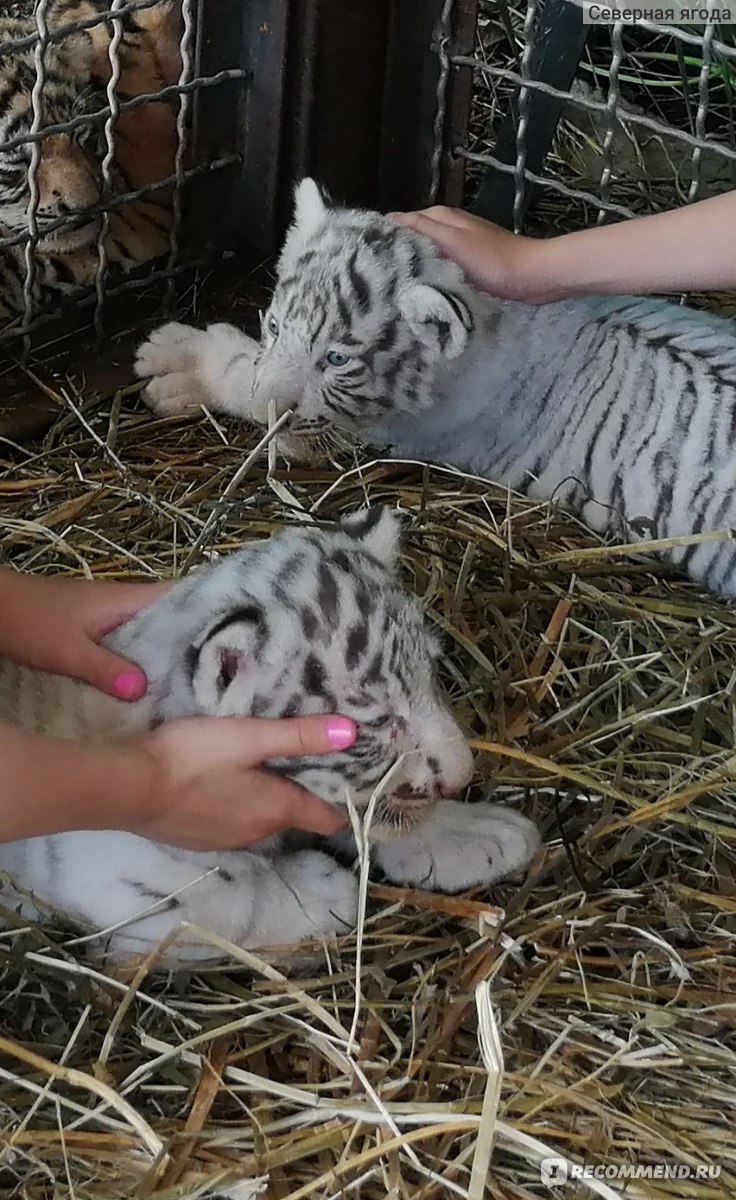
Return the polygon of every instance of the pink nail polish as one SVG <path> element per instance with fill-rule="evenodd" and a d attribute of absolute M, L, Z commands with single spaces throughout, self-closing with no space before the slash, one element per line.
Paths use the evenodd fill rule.
<path fill-rule="evenodd" d="M 146 690 L 147 682 L 145 677 L 142 672 L 125 672 L 117 676 L 114 683 L 115 693 L 120 698 L 129 701 L 134 701 L 140 699 L 144 694 Z"/>
<path fill-rule="evenodd" d="M 356 725 L 351 719 L 343 717 L 331 717 L 327 723 L 327 736 L 330 746 L 335 749 L 346 749 L 354 743 L 357 732 Z"/>

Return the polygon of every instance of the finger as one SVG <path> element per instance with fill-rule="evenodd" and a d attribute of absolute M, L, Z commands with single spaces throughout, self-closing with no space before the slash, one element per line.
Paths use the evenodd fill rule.
<path fill-rule="evenodd" d="M 425 236 L 433 237 L 437 230 L 441 227 L 439 222 L 435 221 L 422 212 L 400 213 L 392 213 L 386 214 L 389 218 L 395 221 L 399 224 Z"/>
<path fill-rule="evenodd" d="M 72 660 L 68 673 L 74 677 L 91 685 L 101 691 L 118 699 L 133 701 L 140 699 L 147 691 L 147 681 L 144 673 L 138 666 L 87 640 L 81 647 L 70 656 Z"/>
<path fill-rule="evenodd" d="M 297 812 L 294 813 L 290 822 L 290 827 L 324 836 L 331 836 L 340 832 L 348 827 L 349 821 L 346 813 L 333 807 L 326 802 L 307 793 L 308 800 L 301 801 Z"/>
<path fill-rule="evenodd" d="M 392 213 L 386 214 L 398 223 L 415 231 L 430 237 L 438 237 L 442 231 L 459 229 L 463 231 L 478 220 L 460 210 L 438 206 L 429 209 L 406 213 Z"/>
<path fill-rule="evenodd" d="M 482 223 L 481 219 L 463 210 L 446 206 L 434 206 L 420 211 L 420 215 L 432 221 L 437 225 L 464 229 L 471 225 Z"/>
<path fill-rule="evenodd" d="M 293 828 L 325 836 L 336 834 L 347 826 L 348 820 L 345 811 L 336 808 L 327 802 L 294 784 L 278 780 L 280 803 L 275 804 L 270 815 L 274 821 L 274 832 L 286 828 Z"/>
<path fill-rule="evenodd" d="M 319 715 L 277 719 L 257 719 L 255 726 L 258 736 L 257 744 L 258 761 L 263 762 L 272 758 L 314 756 L 349 748 L 355 741 L 357 734 L 357 726 L 351 719 L 337 715 L 323 716 Z M 253 743 L 254 723 L 250 718 L 248 731 L 252 749 Z"/>
<path fill-rule="evenodd" d="M 421 214 L 412 214 L 412 219 L 401 223 L 423 236 L 431 240 L 440 252 L 446 256 L 453 257 L 459 253 L 462 246 L 463 231 L 459 225 L 441 223 Z"/>
<path fill-rule="evenodd" d="M 347 826 L 346 814 L 289 780 L 283 779 L 266 771 L 252 773 L 249 784 L 253 797 L 257 796 L 257 805 L 244 808 L 238 804 L 238 824 L 242 823 L 242 832 L 235 828 L 226 840 L 233 845 L 250 845 L 288 829 L 299 829 L 325 836 L 336 834 Z M 257 774 L 258 782 L 254 785 L 254 778 Z"/>

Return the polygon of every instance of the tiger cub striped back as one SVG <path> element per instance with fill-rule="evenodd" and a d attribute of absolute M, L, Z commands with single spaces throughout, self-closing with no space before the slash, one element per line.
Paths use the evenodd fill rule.
<path fill-rule="evenodd" d="M 67 131 L 50 132 L 41 139 L 36 177 L 37 205 L 32 298 L 36 309 L 45 308 L 57 296 L 95 281 L 102 214 L 89 211 L 104 203 L 101 165 L 106 152 L 103 117 L 97 115 L 107 104 L 105 90 L 111 75 L 110 47 L 113 24 L 103 22 L 83 30 L 73 29 L 46 45 L 44 53 L 41 130 L 88 117 Z M 18 240 L 0 249 L 0 317 L 10 317 L 25 310 L 25 238 L 29 225 L 31 143 L 23 140 L 33 130 L 34 44 L 0 54 L 0 237 Z M 181 17 L 179 0 L 163 0 L 154 6 L 125 16 L 119 50 L 120 78 L 116 93 L 121 101 L 159 90 L 178 81 L 180 67 L 179 48 Z M 116 156 L 112 169 L 113 197 L 168 179 L 173 174 L 176 143 L 176 108 L 167 100 L 148 103 L 131 112 L 123 112 L 115 123 Z M 107 260 L 113 273 L 126 270 L 166 253 L 171 225 L 171 193 L 169 186 L 110 210 L 105 245 Z M 110 10 L 108 0 L 53 0 L 47 12 L 48 29 L 53 33 Z M 34 18 L 0 20 L 0 44 L 15 42 L 38 32 Z"/>

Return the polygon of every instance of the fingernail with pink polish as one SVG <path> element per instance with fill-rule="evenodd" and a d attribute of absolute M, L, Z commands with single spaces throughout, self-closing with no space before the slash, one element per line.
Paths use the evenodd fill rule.
<path fill-rule="evenodd" d="M 145 693 L 147 684 L 145 676 L 142 672 L 124 672 L 117 676 L 114 682 L 114 687 L 116 695 L 120 698 L 129 701 L 134 701 L 140 699 Z"/>
<path fill-rule="evenodd" d="M 327 723 L 327 738 L 331 747 L 335 749 L 346 749 L 354 743 L 357 733 L 356 725 L 351 719 L 344 717 L 332 717 Z"/>

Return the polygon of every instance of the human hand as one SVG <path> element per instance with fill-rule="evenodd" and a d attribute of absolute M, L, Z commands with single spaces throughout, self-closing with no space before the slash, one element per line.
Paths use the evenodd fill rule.
<path fill-rule="evenodd" d="M 516 235 L 481 218 L 450 207 L 437 206 L 418 212 L 388 214 L 397 222 L 431 239 L 445 256 L 455 261 L 479 287 L 493 295 L 501 298 L 539 302 L 552 298 L 549 290 L 534 278 L 535 257 L 543 243 L 536 239 Z"/>
<path fill-rule="evenodd" d="M 145 838 L 195 850 L 220 850 L 242 848 L 290 827 L 325 835 L 335 834 L 347 824 L 346 815 L 291 781 L 263 767 L 265 761 L 276 758 L 320 755 L 349 748 L 358 735 L 354 721 L 340 716 L 305 716 L 278 720 L 234 717 L 188 718 L 162 725 L 153 733 L 125 744 L 146 754 L 151 764 L 150 785 L 126 823 L 127 830 Z"/>
<path fill-rule="evenodd" d="M 148 682 L 141 669 L 98 644 L 101 638 L 162 594 L 171 584 L 153 584 L 90 582 L 62 577 L 37 577 L 6 570 L 0 572 L 0 654 L 28 667 L 79 679 L 119 699 L 133 701 L 143 697 Z"/>

